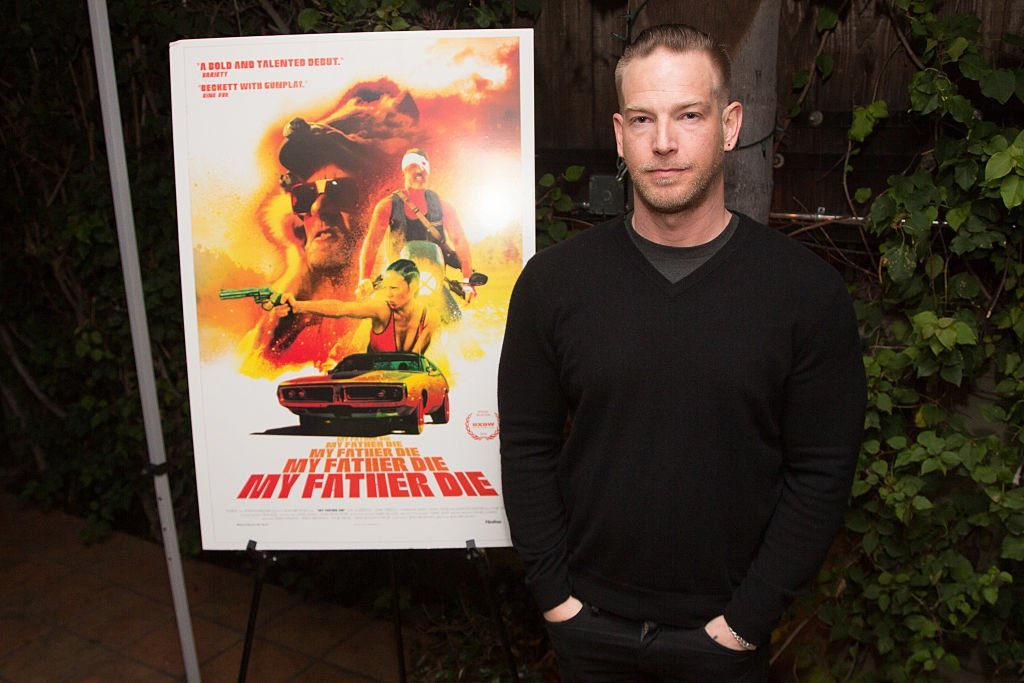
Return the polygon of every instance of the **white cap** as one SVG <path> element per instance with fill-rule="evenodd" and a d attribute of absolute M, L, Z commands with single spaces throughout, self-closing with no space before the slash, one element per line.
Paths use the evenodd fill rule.
<path fill-rule="evenodd" d="M 430 167 L 429 162 L 423 154 L 415 151 L 409 151 L 402 157 L 401 167 L 403 170 L 411 165 L 416 165 L 421 167 L 426 173 L 430 173 Z"/>

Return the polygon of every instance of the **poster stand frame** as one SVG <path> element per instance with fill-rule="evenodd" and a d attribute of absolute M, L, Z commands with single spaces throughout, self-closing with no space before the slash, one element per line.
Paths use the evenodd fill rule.
<path fill-rule="evenodd" d="M 485 550 L 478 547 L 474 538 L 466 541 L 466 559 L 476 567 L 483 585 L 490 612 L 501 643 L 508 673 L 512 681 L 519 681 L 517 665 L 503 621 Z M 263 584 L 268 566 L 277 562 L 277 556 L 263 551 L 257 551 L 257 541 L 249 540 L 245 551 L 254 561 L 254 584 L 237 683 L 245 683 L 252 647 Z M 406 683 L 407 677 L 396 559 L 400 550 L 391 550 L 388 554 L 390 580 L 392 593 L 392 608 L 393 636 L 400 683 Z"/>
<path fill-rule="evenodd" d="M 135 229 L 135 225 L 117 86 L 108 10 L 106 0 L 88 0 L 88 10 L 110 183 L 128 315 L 148 461 L 144 474 L 153 479 L 154 492 L 186 682 L 197 683 L 201 680 L 174 512 L 156 383 Z"/>
<path fill-rule="evenodd" d="M 238 683 L 245 683 L 247 676 L 247 672 L 255 631 L 256 622 L 263 585 L 268 564 L 276 563 L 277 557 L 266 552 L 256 550 L 257 544 L 256 540 L 249 540 L 245 551 L 255 563 L 254 574 L 254 584 L 244 641 L 243 650 L 239 667 Z"/>

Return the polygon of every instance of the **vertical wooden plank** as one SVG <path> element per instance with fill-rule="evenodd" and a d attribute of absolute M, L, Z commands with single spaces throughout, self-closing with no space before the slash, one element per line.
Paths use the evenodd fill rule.
<path fill-rule="evenodd" d="M 1020 50 L 1009 45 L 1003 39 L 1005 34 L 1024 35 L 1024 5 L 1018 0 L 961 0 L 953 4 L 957 12 L 978 16 L 981 22 L 979 47 L 987 54 L 992 55 L 1000 65 L 1005 65 L 1007 58 L 1013 55 L 1020 59 Z"/>
<path fill-rule="evenodd" d="M 767 222 L 771 204 L 773 172 L 772 164 L 774 131 L 776 123 L 776 68 L 781 0 L 757 0 L 756 10 L 744 34 L 732 48 L 733 72 L 731 97 L 743 104 L 743 124 L 736 149 L 726 154 L 725 177 L 726 204 L 729 208 L 750 216 L 762 222 Z"/>
<path fill-rule="evenodd" d="M 791 125 L 782 149 L 788 164 L 776 172 L 775 209 L 814 211 L 819 205 L 837 213 L 845 209 L 836 169 L 845 148 L 845 129 L 854 106 L 885 98 L 894 117 L 866 146 L 855 164 L 855 175 L 870 171 L 880 177 L 901 169 L 914 144 L 908 130 L 899 126 L 899 114 L 910 105 L 906 87 L 915 68 L 899 41 L 883 3 L 876 0 L 851 0 L 822 51 L 834 59 L 835 67 L 830 78 L 811 87 L 802 114 Z M 614 160 L 614 142 L 609 121 L 617 106 L 612 73 L 624 45 L 613 34 L 626 34 L 626 12 L 638 10 L 644 0 L 547 0 L 536 31 L 537 96 L 537 140 L 539 150 L 567 150 L 558 159 L 558 166 L 579 161 L 592 166 L 606 154 Z M 651 25 L 669 22 L 689 23 L 716 36 L 736 55 L 744 40 L 757 3 L 746 0 L 680 0 L 673 2 L 649 1 L 638 14 L 633 35 Z M 807 0 L 781 0 L 776 87 L 780 120 L 798 94 L 791 89 L 792 75 L 801 68 L 812 68 L 820 37 L 814 26 L 818 5 Z M 1019 0 L 947 0 L 942 11 L 974 14 L 981 19 L 979 47 L 1004 67 L 1020 59 L 1021 51 L 1003 40 L 1004 33 L 1024 34 L 1024 3 Z M 824 123 L 812 126 L 805 112 L 821 111 Z"/>
<path fill-rule="evenodd" d="M 612 116 L 618 109 L 614 80 L 614 69 L 626 43 L 615 35 L 625 36 L 627 25 L 626 17 L 631 5 L 637 5 L 635 0 L 617 7 L 595 9 L 592 21 L 592 39 L 594 47 L 594 53 L 592 57 L 592 74 L 593 92 L 589 108 L 590 112 L 590 133 L 587 146 L 599 149 L 607 149 L 614 159 L 615 149 Z M 581 101 L 578 106 L 588 106 Z"/>
<path fill-rule="evenodd" d="M 555 147 L 581 147 L 590 144 L 589 126 L 593 87 L 591 63 L 593 53 L 592 38 L 590 30 L 592 11 L 589 3 L 572 0 L 552 0 L 545 3 L 535 33 L 536 69 L 535 75 L 537 87 L 535 118 L 538 148 Z"/>
<path fill-rule="evenodd" d="M 755 142 L 771 134 L 775 126 L 776 80 L 775 64 L 777 52 L 778 19 L 781 0 L 723 0 L 711 3 L 690 1 L 674 3 L 648 3 L 637 17 L 634 35 L 649 26 L 667 23 L 685 23 L 707 32 L 724 45 L 733 57 L 733 97 L 742 101 L 747 109 L 744 128 L 740 138 L 741 144 Z M 766 221 L 770 202 L 772 175 L 770 138 L 763 146 L 757 144 L 731 152 L 728 156 L 726 179 L 727 201 L 731 207 Z"/>

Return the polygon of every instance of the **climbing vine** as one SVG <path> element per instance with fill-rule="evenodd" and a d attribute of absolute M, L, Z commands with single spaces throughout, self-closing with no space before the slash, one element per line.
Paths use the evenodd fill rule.
<path fill-rule="evenodd" d="M 439 2 L 422 2 L 415 0 L 314 0 L 298 14 L 297 22 L 302 31 L 331 31 L 344 32 L 468 28 L 496 28 L 520 25 L 535 20 L 539 14 L 541 6 L 540 0 L 493 0 L 489 1 L 443 0 Z"/>
<path fill-rule="evenodd" d="M 824 623 L 821 635 L 830 645 L 805 635 L 793 661 L 800 680 L 916 681 L 937 679 L 941 669 L 957 669 L 967 659 L 979 658 L 988 676 L 1010 680 L 1024 673 L 1024 579 L 1024 489 L 1021 484 L 1024 443 L 1024 250 L 1024 136 L 1004 105 L 1024 103 L 1024 68 L 995 66 L 979 47 L 979 19 L 945 12 L 937 0 L 895 0 L 887 4 L 893 25 L 917 69 L 909 83 L 910 115 L 929 129 L 928 143 L 906 173 L 890 177 L 879 193 L 867 186 L 846 194 L 853 210 L 867 205 L 863 231 L 872 251 L 852 287 L 862 331 L 869 388 L 866 432 L 845 529 L 816 595 L 802 604 L 779 634 L 789 637 L 813 619 Z M 882 99 L 854 108 L 846 162 L 888 117 L 888 104 Z M 832 30 L 838 16 L 825 9 L 818 31 Z"/>

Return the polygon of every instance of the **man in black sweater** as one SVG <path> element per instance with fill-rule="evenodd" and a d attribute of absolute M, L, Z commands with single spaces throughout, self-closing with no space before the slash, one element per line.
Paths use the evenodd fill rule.
<path fill-rule="evenodd" d="M 723 154 L 735 146 L 742 120 L 742 105 L 729 99 L 729 60 L 723 49 L 705 34 L 681 25 L 648 29 L 626 50 L 615 72 L 621 110 L 613 116 L 617 146 L 634 182 L 634 211 L 541 252 L 527 264 L 512 295 L 499 373 L 499 398 L 503 492 L 511 533 L 567 681 L 766 681 L 770 635 L 789 601 L 811 584 L 842 521 L 861 436 L 866 390 L 856 323 L 849 298 L 839 275 L 802 245 L 724 207 Z"/>

